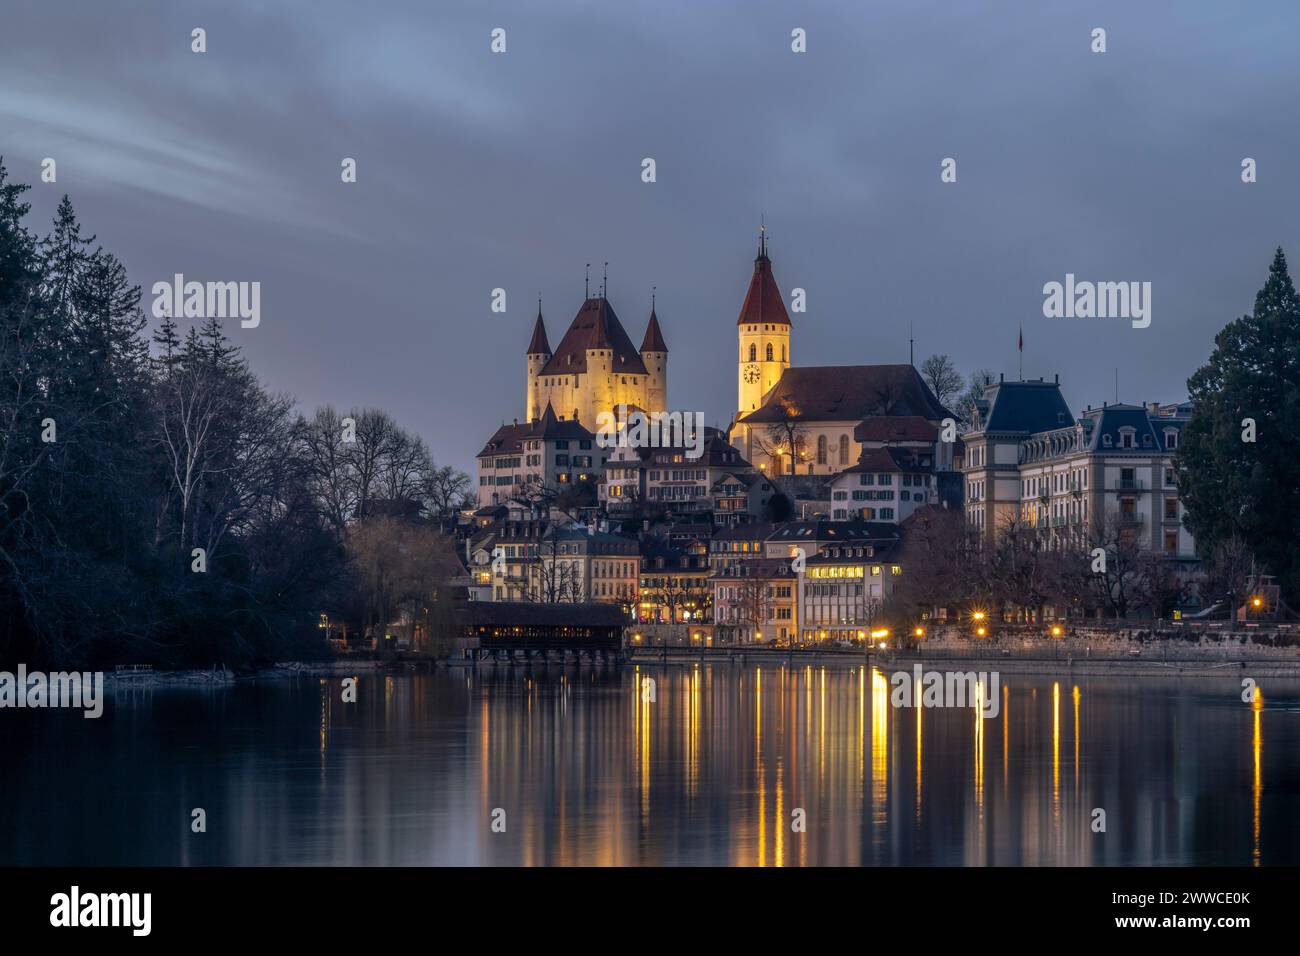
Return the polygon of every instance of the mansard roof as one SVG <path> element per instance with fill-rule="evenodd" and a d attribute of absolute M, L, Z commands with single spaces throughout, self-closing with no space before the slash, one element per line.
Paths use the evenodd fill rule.
<path fill-rule="evenodd" d="M 647 375 L 647 371 L 639 353 L 632 343 L 608 300 L 602 297 L 588 298 L 576 315 L 554 353 L 540 372 L 543 376 L 587 373 L 587 350 L 609 351 L 608 372 Z"/>
<path fill-rule="evenodd" d="M 981 420 L 976 430 L 986 432 L 1034 433 L 1073 425 L 1075 420 L 1061 393 L 1058 383 L 1039 380 L 1033 381 L 998 382 L 986 387 L 983 400 L 988 410 L 981 409 Z"/>
<path fill-rule="evenodd" d="M 907 417 L 914 416 L 936 422 L 951 415 L 939 402 L 914 367 L 909 364 L 888 365 L 809 367 L 793 367 L 785 369 L 780 379 L 765 397 L 763 406 L 738 420 L 750 424 L 767 424 L 787 419 L 787 405 L 802 421 L 860 421 L 875 416 Z"/>

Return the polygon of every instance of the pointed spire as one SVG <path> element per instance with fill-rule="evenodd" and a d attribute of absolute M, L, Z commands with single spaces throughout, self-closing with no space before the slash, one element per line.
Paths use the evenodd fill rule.
<path fill-rule="evenodd" d="M 558 424 L 558 420 L 552 404 L 550 400 L 548 400 L 541 418 L 543 429 Z"/>
<path fill-rule="evenodd" d="M 548 356 L 552 354 L 546 334 L 541 307 L 541 301 L 539 296 L 539 309 L 531 339 L 526 354 L 531 355 L 544 355 Z"/>
<path fill-rule="evenodd" d="M 643 355 L 648 352 L 668 353 L 668 349 L 662 335 L 655 309 L 655 294 L 652 288 L 652 308 L 644 338 L 640 350 Z"/>
<path fill-rule="evenodd" d="M 754 271 L 738 321 L 736 325 L 765 324 L 792 325 L 774 277 L 766 246 L 765 224 L 760 229 L 760 240 L 759 253 L 755 260 Z"/>

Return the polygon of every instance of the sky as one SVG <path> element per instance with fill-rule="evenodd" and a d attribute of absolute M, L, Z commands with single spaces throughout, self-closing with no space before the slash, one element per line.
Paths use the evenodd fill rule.
<path fill-rule="evenodd" d="M 260 281 L 261 325 L 229 331 L 269 388 L 294 396 L 306 413 L 318 405 L 383 408 L 429 443 L 437 460 L 472 472 L 475 454 L 499 424 L 524 416 L 525 354 L 540 295 L 553 347 L 581 305 L 586 263 L 596 282 L 608 261 L 608 297 L 635 343 L 643 336 L 653 285 L 669 356 L 669 404 L 725 427 L 736 402 L 736 321 L 752 269 L 761 218 L 781 290 L 806 289 L 807 312 L 792 315 L 795 365 L 906 363 L 913 329 L 916 359 L 944 352 L 964 374 L 980 368 L 1018 377 L 1022 328 L 1024 377 L 1056 376 L 1071 407 L 1121 400 L 1178 402 L 1224 323 L 1249 311 L 1279 244 L 1300 264 L 1300 59 L 1294 52 L 1300 5 L 1285 2 L 798 2 L 663 0 L 651 2 L 135 2 L 7 0 L 0 22 L 0 151 L 13 179 L 33 183 L 31 225 L 43 234 L 62 194 L 146 293 L 157 280 Z M 1151 282 L 1151 321 L 1044 317 L 1044 284 L 1076 280 Z M 39 181 L 43 158 L 57 160 L 57 182 Z M 343 158 L 357 160 L 357 182 L 341 182 Z M 191 52 L 193 28 L 206 30 L 207 52 Z M 1257 182 L 1241 182 L 1245 157 L 1257 161 Z M 791 51 L 793 29 L 806 30 L 806 53 Z M 506 312 L 491 311 L 494 288 L 506 289 Z M 940 181 L 945 158 L 956 160 L 956 182 Z M 1106 30 L 1106 52 L 1092 52 L 1094 28 Z M 641 181 L 644 158 L 655 159 L 656 182 Z M 496 28 L 505 30 L 505 53 L 490 50 Z"/>

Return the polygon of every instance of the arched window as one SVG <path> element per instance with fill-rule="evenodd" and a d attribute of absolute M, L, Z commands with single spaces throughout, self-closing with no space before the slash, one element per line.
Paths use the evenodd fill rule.
<path fill-rule="evenodd" d="M 842 465 L 847 465 L 849 456 L 849 440 L 847 435 L 841 434 L 839 441 L 839 463 Z"/>
<path fill-rule="evenodd" d="M 773 346 L 769 343 L 766 347 L 766 361 L 770 362 L 774 360 Z"/>
<path fill-rule="evenodd" d="M 827 461 L 827 457 L 828 443 L 825 434 L 818 436 L 816 458 L 817 464 L 821 465 L 825 465 Z"/>
<path fill-rule="evenodd" d="M 787 361 L 786 352 L 786 346 L 783 344 L 781 347 L 781 360 L 783 363 Z"/>
<path fill-rule="evenodd" d="M 756 344 L 751 343 L 749 349 L 749 361 L 753 362 L 757 361 L 757 349 Z"/>

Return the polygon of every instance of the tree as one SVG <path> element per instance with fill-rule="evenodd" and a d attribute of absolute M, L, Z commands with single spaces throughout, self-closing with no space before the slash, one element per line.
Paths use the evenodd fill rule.
<path fill-rule="evenodd" d="M 1193 415 L 1183 430 L 1175 462 L 1179 493 L 1186 509 L 1185 521 L 1202 555 L 1213 555 L 1219 546 L 1234 539 L 1247 542 L 1253 554 L 1275 578 L 1288 602 L 1300 602 L 1300 551 L 1294 544 L 1300 533 L 1300 303 L 1282 249 L 1278 248 L 1252 313 L 1230 323 L 1218 333 L 1210 360 L 1187 380 Z"/>
<path fill-rule="evenodd" d="M 1142 552 L 1138 543 L 1136 529 L 1125 523 L 1120 515 L 1110 514 L 1091 536 L 1089 547 L 1093 550 L 1100 548 L 1105 554 L 1099 570 L 1093 571 L 1091 580 L 1101 604 L 1116 618 L 1127 617 L 1132 606 L 1141 606 L 1144 601 L 1142 563 Z"/>
<path fill-rule="evenodd" d="M 364 600 L 363 628 L 382 643 L 389 627 L 403 621 L 412 625 L 412 643 L 419 643 L 421 634 L 428 635 L 429 625 L 436 615 L 431 609 L 450 595 L 449 581 L 460 571 L 451 539 L 434 528 L 384 516 L 362 520 L 350 528 L 346 546 L 358 574 Z"/>
<path fill-rule="evenodd" d="M 795 476 L 797 463 L 807 457 L 807 432 L 802 413 L 795 403 L 789 397 L 782 397 L 778 401 L 782 416 L 778 421 L 769 423 L 757 439 L 758 448 L 773 461 L 778 463 L 782 458 L 789 457 L 789 475 Z"/>
<path fill-rule="evenodd" d="M 949 356 L 936 354 L 929 357 L 922 363 L 920 374 L 942 406 L 948 407 L 950 400 L 957 398 L 963 386 L 963 379 Z"/>
<path fill-rule="evenodd" d="M 969 429 L 973 421 L 973 411 L 976 402 L 983 398 L 985 388 L 993 383 L 994 379 L 992 371 L 986 368 L 982 368 L 972 373 L 965 391 L 957 402 L 957 406 L 951 409 L 956 417 L 959 424 L 965 429 Z"/>

